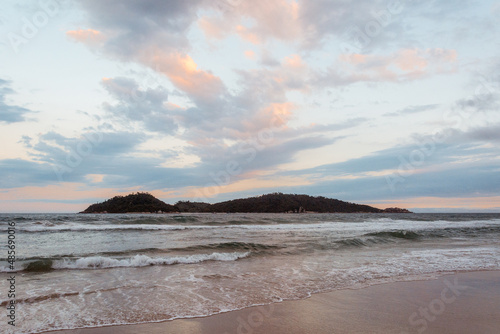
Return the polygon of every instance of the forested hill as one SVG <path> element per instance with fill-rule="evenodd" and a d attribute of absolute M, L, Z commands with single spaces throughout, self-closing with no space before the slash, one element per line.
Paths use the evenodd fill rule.
<path fill-rule="evenodd" d="M 323 197 L 315 197 L 304 195 L 274 193 L 250 198 L 238 199 L 211 204 L 201 202 L 179 201 L 174 205 L 170 205 L 162 201 L 147 193 L 137 193 L 124 196 L 117 196 L 104 202 L 91 205 L 81 213 L 112 213 L 157 212 L 223 212 L 234 213 L 238 212 L 251 213 L 275 213 L 294 212 L 299 213 L 308 212 L 331 213 L 354 213 L 358 212 L 367 213 L 393 212 L 398 213 L 405 213 L 410 212 L 404 209 L 393 208 L 382 210 L 366 205 L 361 205 Z"/>
<path fill-rule="evenodd" d="M 177 208 L 162 201 L 156 198 L 152 195 L 148 193 L 137 193 L 133 194 L 130 194 L 126 196 L 116 196 L 101 203 L 92 204 L 85 210 L 80 213 L 132 213 L 143 212 L 147 213 L 168 212 L 178 212 Z"/>
<path fill-rule="evenodd" d="M 361 205 L 323 197 L 314 197 L 306 195 L 287 194 L 277 193 L 270 194 L 242 199 L 238 199 L 212 204 L 210 208 L 212 212 L 268 212 L 272 213 L 291 212 L 320 212 L 324 213 L 329 212 L 347 213 L 358 212 L 381 212 L 382 210 L 366 205 Z"/>

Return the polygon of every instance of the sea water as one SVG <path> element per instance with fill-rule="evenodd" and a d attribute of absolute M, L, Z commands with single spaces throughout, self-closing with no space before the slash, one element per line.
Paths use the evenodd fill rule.
<path fill-rule="evenodd" d="M 251 306 L 305 298 L 315 293 L 350 288 L 358 288 L 392 281 L 431 279 L 443 274 L 463 271 L 500 269 L 500 214 L 208 214 L 0 214 L 0 304 L 5 313 L 1 327 L 4 332 L 35 333 L 51 330 L 153 322 L 210 315 Z M 7 261 L 8 225 L 15 225 L 15 273 L 16 327 L 7 326 L 7 314 L 9 283 L 8 278 L 14 274 Z"/>

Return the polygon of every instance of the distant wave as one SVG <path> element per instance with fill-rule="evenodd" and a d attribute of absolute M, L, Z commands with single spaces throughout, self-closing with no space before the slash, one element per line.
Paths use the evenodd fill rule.
<path fill-rule="evenodd" d="M 287 247 L 280 245 L 271 245 L 255 243 L 235 242 L 227 242 L 225 243 L 217 243 L 205 244 L 174 248 L 145 248 L 116 251 L 110 251 L 95 253 L 68 254 L 54 255 L 47 257 L 39 257 L 41 256 L 18 258 L 19 262 L 24 264 L 25 266 L 29 264 L 36 265 L 43 269 L 47 265 L 49 270 L 52 269 L 52 264 L 46 264 L 49 262 L 64 261 L 74 260 L 79 258 L 114 257 L 122 258 L 139 254 L 141 255 L 150 254 L 163 254 L 159 256 L 163 256 L 167 253 L 175 252 L 176 254 L 190 252 L 197 253 L 209 251 L 215 251 L 219 250 L 226 251 L 234 251 L 251 252 L 253 256 Z M 0 258 L 0 263 L 8 260 L 5 258 Z M 27 270 L 30 271 L 37 271 L 35 270 Z"/>
<path fill-rule="evenodd" d="M 91 224 L 80 224 L 70 223 L 68 224 L 62 224 L 58 225 L 50 224 L 45 224 L 25 226 L 19 225 L 16 230 L 27 232 L 53 232 L 76 231 L 97 231 L 120 230 L 152 230 L 150 231 L 159 230 L 185 230 L 187 227 L 179 225 L 164 225 L 142 224 L 107 224 L 103 225 Z M 205 228 L 204 226 L 198 226 L 197 228 Z M 196 228 L 191 226 L 190 228 Z"/>
<path fill-rule="evenodd" d="M 255 252 L 277 249 L 284 247 L 284 246 L 273 245 L 269 245 L 256 243 L 234 242 L 229 242 L 225 243 L 216 243 L 203 245 L 191 246 L 175 250 L 207 250 L 214 249 L 235 250 L 245 250 Z"/>
<path fill-rule="evenodd" d="M 414 240 L 419 239 L 423 236 L 418 233 L 413 231 L 399 230 L 401 231 L 385 231 L 369 233 L 365 234 L 367 236 L 372 236 L 386 238 L 392 238 L 405 239 Z"/>
<path fill-rule="evenodd" d="M 423 237 L 419 233 L 412 231 L 408 231 L 402 230 L 400 231 L 385 231 L 369 233 L 363 235 L 363 236 L 355 238 L 348 238 L 336 241 L 335 242 L 335 248 L 367 247 L 374 245 L 381 244 L 385 244 L 395 242 L 400 239 L 404 240 L 413 241 L 419 240 Z"/>
<path fill-rule="evenodd" d="M 303 224 L 299 223 L 272 224 L 264 225 L 259 223 L 255 224 L 245 224 L 239 225 L 233 220 L 231 224 L 221 225 L 215 225 L 209 222 L 207 225 L 183 225 L 179 224 L 175 225 L 169 224 L 106 224 L 80 223 L 69 222 L 65 223 L 53 223 L 46 220 L 41 222 L 32 223 L 29 225 L 19 225 L 16 227 L 19 231 L 35 233 L 40 232 L 64 232 L 73 231 L 77 232 L 96 231 L 107 231 L 111 230 L 118 231 L 127 231 L 125 230 L 138 231 L 142 230 L 149 231 L 170 231 L 194 229 L 210 229 L 237 228 L 255 230 L 290 230 L 313 229 L 328 228 L 333 225 L 328 222 Z"/>
<path fill-rule="evenodd" d="M 171 231 L 197 229 L 213 229 L 238 228 L 248 230 L 268 230 L 272 231 L 279 230 L 306 230 L 327 229 L 334 228 L 332 222 L 310 223 L 292 223 L 270 224 L 263 224 L 259 222 L 256 224 L 238 224 L 234 221 L 227 225 L 214 225 L 209 222 L 207 225 L 183 225 L 179 224 L 175 225 L 157 224 L 108 224 L 78 223 L 71 222 L 55 224 L 47 221 L 43 221 L 29 224 L 31 225 L 19 225 L 15 228 L 20 231 L 33 233 L 44 232 L 67 232 L 72 231 L 76 232 L 97 231 L 128 231 L 126 230 L 135 231 Z"/>
<path fill-rule="evenodd" d="M 455 233 L 483 232 L 487 233 L 496 232 L 500 229 L 500 219 L 484 220 L 452 221 L 443 220 L 435 221 L 390 219 L 386 217 L 379 218 L 368 222 L 361 221 L 351 222 L 324 221 L 264 221 L 258 218 L 254 221 L 247 219 L 224 221 L 201 221 L 194 217 L 173 216 L 168 219 L 157 219 L 149 217 L 145 219 L 128 219 L 119 222 L 96 220 L 87 222 L 81 221 L 67 221 L 45 220 L 27 222 L 17 224 L 16 229 L 25 233 L 56 232 L 117 231 L 179 231 L 195 229 L 215 229 L 236 228 L 245 230 L 268 231 L 299 230 L 335 230 L 356 229 L 363 230 L 366 224 L 376 224 L 370 226 L 385 231 L 392 233 L 392 229 L 410 230 L 428 231 L 439 230 L 448 236 Z M 385 237 L 399 237 L 396 235 L 385 235 Z M 405 238 L 412 238 L 410 236 L 399 236 Z"/>
<path fill-rule="evenodd" d="M 403 239 L 414 240 L 438 238 L 463 237 L 476 237 L 480 235 L 491 235 L 500 234 L 500 225 L 478 226 L 470 224 L 467 226 L 461 226 L 455 227 L 449 226 L 445 227 L 433 226 L 433 228 L 413 230 L 401 230 L 383 231 L 368 233 L 364 236 L 369 236 L 393 239 Z"/>
<path fill-rule="evenodd" d="M 349 248 L 352 247 L 367 247 L 371 244 L 382 243 L 377 241 L 376 239 L 371 239 L 351 238 L 347 238 L 349 239 L 340 240 L 336 242 L 335 243 L 337 248 L 338 246 L 343 247 Z"/>
<path fill-rule="evenodd" d="M 208 261 L 234 261 L 249 256 L 252 252 L 240 252 L 222 253 L 214 252 L 210 254 L 197 254 L 181 256 L 163 257 L 156 258 L 143 255 L 136 255 L 132 257 L 123 259 L 119 259 L 101 256 L 94 256 L 75 259 L 70 259 L 66 258 L 61 260 L 44 259 L 28 262 L 22 271 L 31 272 L 45 272 L 53 270 L 72 269 L 98 269 L 124 267 L 140 267 L 158 265 L 193 264 Z M 10 272 L 6 267 L 1 267 L 0 272 Z"/>
<path fill-rule="evenodd" d="M 310 248 L 323 250 L 334 249 L 341 250 L 341 249 L 369 247 L 381 244 L 385 244 L 397 242 L 397 240 L 408 241 L 410 242 L 418 240 L 422 237 L 420 235 L 414 232 L 406 231 L 396 231 L 392 232 L 381 232 L 369 233 L 359 237 L 347 238 L 339 240 L 334 241 L 330 243 L 324 244 L 312 244 Z"/>
<path fill-rule="evenodd" d="M 286 247 L 281 245 L 274 245 L 255 243 L 238 242 L 213 243 L 207 244 L 202 244 L 183 247 L 159 249 L 160 248 L 150 248 L 130 250 L 111 252 L 106 252 L 98 254 L 99 255 L 121 256 L 131 254 L 157 253 L 162 252 L 164 253 L 169 252 L 192 252 L 216 250 L 231 251 L 250 251 L 254 254 L 269 251 L 280 249 Z"/>

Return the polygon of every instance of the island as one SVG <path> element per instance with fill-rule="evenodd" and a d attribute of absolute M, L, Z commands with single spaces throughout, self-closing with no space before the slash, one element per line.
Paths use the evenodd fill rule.
<path fill-rule="evenodd" d="M 116 196 L 103 202 L 90 205 L 88 208 L 80 213 L 181 213 L 185 212 L 198 213 L 412 213 L 405 209 L 397 208 L 379 209 L 371 206 L 352 203 L 320 196 L 316 197 L 306 195 L 294 194 L 272 193 L 259 196 L 232 200 L 212 204 L 203 202 L 180 201 L 173 205 L 168 204 L 156 198 L 151 194 L 142 192 L 138 192 L 124 196 Z"/>

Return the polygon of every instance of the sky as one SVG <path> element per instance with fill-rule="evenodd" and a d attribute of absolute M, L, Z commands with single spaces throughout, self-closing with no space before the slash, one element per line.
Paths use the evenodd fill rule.
<path fill-rule="evenodd" d="M 420 212 L 500 212 L 500 20 L 500 1 L 330 0 L 151 0 L 136 1 L 64 0 L 17 1 L 3 0 L 0 19 L 0 212 L 79 212 L 91 204 L 115 196 L 144 190 L 171 204 L 181 200 L 213 202 L 277 192 L 322 196 L 384 208 L 396 206 Z"/>

